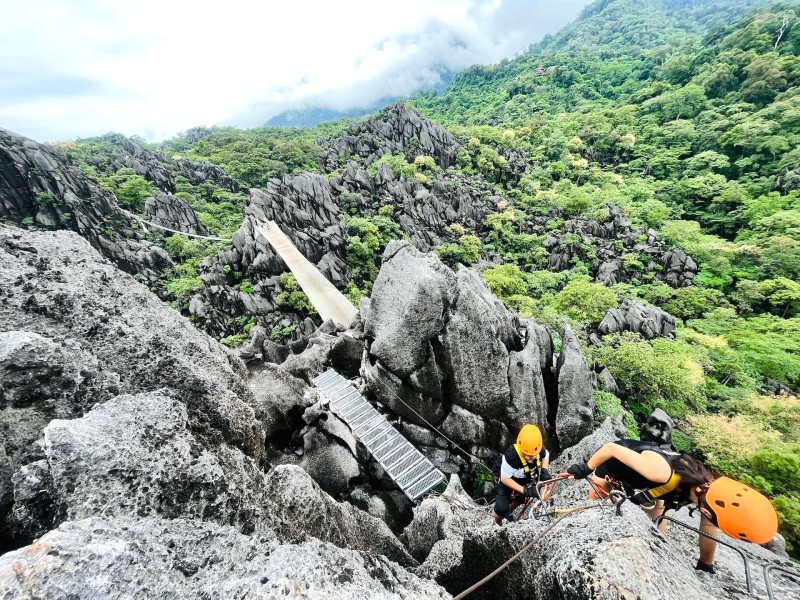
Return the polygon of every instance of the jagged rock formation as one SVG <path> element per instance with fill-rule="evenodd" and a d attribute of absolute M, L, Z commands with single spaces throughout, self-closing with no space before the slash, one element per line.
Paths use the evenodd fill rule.
<path fill-rule="evenodd" d="M 382 164 L 374 178 L 362 165 L 350 162 L 343 174 L 331 180 L 331 187 L 338 194 L 339 204 L 348 210 L 356 209 L 361 214 L 374 214 L 376 205 L 394 207 L 393 218 L 418 249 L 428 251 L 454 237 L 449 225 L 458 224 L 471 231 L 483 231 L 486 216 L 497 210 L 497 204 L 502 200 L 484 180 L 474 177 L 455 176 L 437 173 L 428 184 L 413 178 L 396 178 L 388 166 Z"/>
<path fill-rule="evenodd" d="M 673 287 L 691 286 L 699 270 L 698 264 L 681 249 L 667 247 L 657 239 L 657 233 L 651 229 L 645 232 L 631 229 L 631 224 L 615 206 L 609 206 L 609 221 L 602 223 L 583 217 L 572 219 L 565 224 L 563 233 L 553 233 L 542 243 L 550 253 L 547 268 L 555 272 L 573 268 L 573 258 L 586 258 L 584 247 L 592 247 L 591 271 L 596 280 L 609 286 L 647 277 L 664 282 Z M 567 235 L 578 236 L 580 241 L 567 237 Z"/>
<path fill-rule="evenodd" d="M 655 409 L 649 417 L 646 423 L 641 429 L 642 439 L 654 442 L 662 446 L 671 447 L 673 439 L 673 432 L 675 424 L 672 418 L 665 412 L 661 409 Z"/>
<path fill-rule="evenodd" d="M 19 223 L 26 221 L 47 229 L 68 229 L 76 232 L 121 269 L 132 274 L 138 273 L 155 285 L 162 272 L 174 266 L 168 254 L 160 248 L 145 240 L 136 222 L 119 209 L 115 197 L 92 182 L 76 167 L 71 166 L 63 154 L 50 146 L 37 143 L 7 130 L 0 129 L 0 217 Z"/>
<path fill-rule="evenodd" d="M 110 519 L 95 517 L 66 524 L 41 538 L 34 546 L 0 556 L 0 595 L 5 598 L 118 597 L 191 599 L 208 598 L 256 597 L 263 598 L 298 597 L 321 600 L 337 597 L 373 599 L 428 598 L 450 598 L 449 594 L 433 582 L 420 578 L 382 556 L 341 548 L 312 538 L 293 545 L 281 544 L 270 532 L 257 536 L 245 535 L 228 526 L 177 519 Z"/>
<path fill-rule="evenodd" d="M 266 190 L 252 189 L 250 199 L 245 211 L 246 220 L 234 236 L 233 246 L 204 261 L 200 272 L 205 287 L 194 299 L 189 312 L 201 319 L 208 330 L 223 333 L 234 333 L 228 323 L 232 313 L 258 317 L 261 325 L 269 329 L 275 325 L 300 327 L 302 319 L 291 310 L 281 311 L 275 304 L 275 299 L 282 290 L 279 279 L 280 274 L 288 271 L 288 267 L 267 242 L 256 231 L 256 225 L 274 220 L 305 257 L 316 266 L 337 287 L 343 288 L 350 277 L 345 260 L 345 230 L 338 217 L 339 209 L 332 197 L 328 180 L 318 175 L 306 173 L 301 175 L 270 181 Z M 246 273 L 253 285 L 252 291 L 242 291 L 234 288 Z"/>
<path fill-rule="evenodd" d="M 161 153 L 154 153 L 144 148 L 132 140 L 120 134 L 112 133 L 94 139 L 104 143 L 103 152 L 87 157 L 87 162 L 101 170 L 109 169 L 114 172 L 125 167 L 130 168 L 165 192 L 173 195 L 176 191 L 176 175 L 184 176 L 192 185 L 199 185 L 207 181 L 212 181 L 217 185 L 231 192 L 241 191 L 241 186 L 222 169 L 216 165 L 177 158 Z"/>
<path fill-rule="evenodd" d="M 676 318 L 661 309 L 633 302 L 623 301 L 619 307 L 608 311 L 599 325 L 598 330 L 601 335 L 607 335 L 629 331 L 641 334 L 646 339 L 652 339 L 656 337 L 669 337 L 674 335 L 676 327 Z"/>
<path fill-rule="evenodd" d="M 574 334 L 569 326 L 566 326 L 562 340 L 562 346 L 557 363 L 558 393 L 558 406 L 555 418 L 555 430 L 562 447 L 572 446 L 592 431 L 593 425 L 594 405 L 593 384 L 586 360 Z"/>
<path fill-rule="evenodd" d="M 405 563 L 411 560 L 385 525 L 350 505 L 338 505 L 298 467 L 278 467 L 266 478 L 260 467 L 265 452 L 263 423 L 275 429 L 285 427 L 266 404 L 265 390 L 293 390 L 302 408 L 311 390 L 288 377 L 262 375 L 251 392 L 244 363 L 163 304 L 145 288 L 98 256 L 85 241 L 68 232 L 32 232 L 0 227 L 0 320 L 10 331 L 3 334 L 0 368 L 4 374 L 0 419 L 4 434 L 0 464 L 0 490 L 5 548 L 27 542 L 63 522 L 99 515 L 129 518 L 146 515 L 174 518 L 193 518 L 237 526 L 242 532 L 277 530 L 280 539 L 295 540 L 305 533 L 358 549 L 373 550 Z M 302 498 L 300 505 L 285 497 Z M 29 368 L 23 376 L 17 367 Z"/>
<path fill-rule="evenodd" d="M 208 229 L 200 222 L 196 213 L 184 200 L 170 194 L 160 194 L 145 201 L 145 212 L 148 220 L 158 225 L 178 231 L 198 235 L 208 235 Z"/>
<path fill-rule="evenodd" d="M 371 565 L 368 575 L 377 591 L 384 580 L 441 595 L 436 585 L 417 581 L 388 560 L 412 566 L 415 561 L 383 522 L 352 505 L 335 502 L 298 466 L 282 465 L 265 474 L 261 462 L 265 449 L 262 422 L 278 429 L 292 426 L 279 423 L 266 393 L 294 392 L 302 409 L 310 392 L 302 383 L 267 367 L 251 392 L 244 363 L 157 300 L 149 291 L 99 257 L 83 239 L 63 232 L 46 233 L 0 228 L 0 321 L 12 328 L 0 338 L 0 369 L 3 373 L 0 416 L 6 436 L 0 446 L 0 506 L 3 510 L 3 550 L 20 546 L 62 524 L 62 529 L 48 538 L 54 546 L 64 543 L 64 555 L 37 554 L 39 546 L 0 559 L 0 590 L 13 596 L 22 584 L 52 590 L 73 567 L 121 575 L 136 556 L 138 573 L 152 574 L 147 584 L 190 594 L 194 584 L 165 578 L 161 552 L 155 557 L 161 535 L 173 536 L 172 550 L 188 577 L 214 562 L 215 549 L 202 543 L 186 548 L 192 532 L 238 553 L 247 535 L 251 546 L 268 540 L 270 553 L 292 555 L 325 569 L 331 555 Z M 315 429 L 345 436 L 335 422 L 305 415 L 308 455 L 330 440 L 314 441 Z M 142 544 L 135 549 L 96 553 L 77 549 L 116 539 Z M 124 583 L 113 578 L 91 582 L 110 595 Z M 331 549 L 313 538 L 352 550 Z M 85 519 L 94 519 L 94 527 L 85 530 Z M 305 544 L 283 550 L 286 544 Z"/>
<path fill-rule="evenodd" d="M 531 321 L 523 322 L 494 297 L 476 272 L 463 268 L 454 273 L 431 254 L 424 255 L 406 242 L 393 242 L 387 247 L 371 298 L 361 305 L 367 349 L 362 371 L 368 390 L 396 413 L 417 426 L 440 425 L 443 432 L 457 442 L 467 445 L 478 455 L 489 457 L 513 440 L 513 431 L 536 415 L 543 427 L 549 422 L 556 424 L 558 437 L 571 442 L 588 432 L 592 427 L 593 397 L 590 372 L 574 338 L 566 338 L 556 377 L 559 386 L 552 386 L 552 339 L 547 331 Z"/>
<path fill-rule="evenodd" d="M 351 126 L 343 136 L 333 142 L 324 154 L 322 160 L 323 166 L 327 172 L 334 171 L 354 157 L 359 158 L 366 165 L 373 163 L 385 154 L 403 154 L 411 163 L 416 156 L 432 156 L 443 169 L 454 165 L 457 151 L 460 145 L 456 138 L 443 127 L 419 115 L 416 110 L 400 102 L 384 109 L 377 116 Z"/>

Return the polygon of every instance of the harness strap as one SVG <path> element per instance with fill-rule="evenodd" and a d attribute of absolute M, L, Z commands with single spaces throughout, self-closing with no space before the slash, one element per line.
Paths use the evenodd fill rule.
<path fill-rule="evenodd" d="M 643 490 L 651 499 L 655 500 L 674 491 L 679 485 L 681 481 L 681 477 L 677 472 L 673 471 L 671 477 L 665 484 L 645 490 Z"/>
<path fill-rule="evenodd" d="M 523 470 L 526 476 L 530 475 L 531 467 L 527 460 L 525 458 L 518 443 L 513 445 L 522 464 Z M 541 457 L 537 456 L 535 465 L 537 469 L 541 468 Z"/>

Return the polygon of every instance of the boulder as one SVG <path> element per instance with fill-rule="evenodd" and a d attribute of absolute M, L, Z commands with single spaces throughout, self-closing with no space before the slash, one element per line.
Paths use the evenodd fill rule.
<path fill-rule="evenodd" d="M 322 333 L 317 333 L 310 339 L 305 349 L 300 354 L 291 354 L 280 364 L 280 368 L 311 385 L 314 379 L 328 368 L 330 351 L 335 340 L 333 336 Z"/>
<path fill-rule="evenodd" d="M 290 354 L 290 350 L 288 346 L 274 342 L 270 339 L 265 339 L 263 346 L 263 354 L 262 354 L 264 362 L 279 364 L 283 363 Z"/>
<path fill-rule="evenodd" d="M 557 365 L 558 391 L 558 408 L 555 420 L 555 428 L 561 448 L 573 445 L 593 431 L 594 393 L 592 379 L 584 355 L 571 328 L 566 325 Z"/>
<path fill-rule="evenodd" d="M 316 394 L 307 384 L 276 365 L 269 363 L 264 363 L 251 368 L 248 385 L 253 394 L 248 402 L 255 412 L 255 416 L 261 424 L 265 432 L 267 443 L 274 434 L 299 429 L 303 427 L 302 416 L 303 412 L 316 401 Z"/>
<path fill-rule="evenodd" d="M 641 334 L 644 338 L 649 339 L 672 336 L 676 328 L 676 321 L 673 316 L 660 309 L 643 305 L 639 303 L 624 301 L 618 308 L 609 310 L 599 325 L 598 330 L 601 335 L 608 335 L 625 331 L 630 331 Z"/>
<path fill-rule="evenodd" d="M 27 474 L 27 481 L 14 482 L 17 489 L 28 485 L 32 477 L 42 480 L 48 476 L 52 483 L 38 487 L 51 489 L 55 524 L 68 520 L 78 520 L 98 515 L 117 516 L 139 516 L 156 515 L 168 518 L 191 518 L 235 525 L 247 533 L 264 529 L 263 477 L 256 464 L 234 448 L 224 445 L 212 450 L 199 446 L 188 427 L 188 413 L 184 404 L 158 391 L 145 394 L 119 396 L 93 409 L 84 418 L 69 420 L 54 420 L 44 429 L 45 459 L 39 467 L 40 474 Z M 25 505 L 39 501 L 38 497 L 23 499 L 15 490 L 15 520 L 23 523 L 19 511 L 24 510 L 30 516 L 42 511 Z"/>
<path fill-rule="evenodd" d="M 291 465 L 281 465 L 272 470 L 266 480 L 265 498 L 272 527 L 281 540 L 291 543 L 297 543 L 311 536 L 330 542 L 338 546 L 381 554 L 400 564 L 412 565 L 416 563 L 384 522 L 347 503 L 338 503 L 320 489 L 306 472 L 299 467 Z"/>
<path fill-rule="evenodd" d="M 345 377 L 357 377 L 359 373 L 365 347 L 363 341 L 355 338 L 347 332 L 336 338 L 331 347 L 330 356 L 331 366 Z"/>
<path fill-rule="evenodd" d="M 0 596 L 7 598 L 39 597 L 50 598 L 117 597 L 175 599 L 206 598 L 268 598 L 299 597 L 322 600 L 337 597 L 372 599 L 395 598 L 450 598 L 449 594 L 434 583 L 420 578 L 384 557 L 369 553 L 339 548 L 312 538 L 295 544 L 281 544 L 269 531 L 257 536 L 246 536 L 229 526 L 178 519 L 110 519 L 106 517 L 95 517 L 84 520 L 66 523 L 31 546 L 0 556 Z"/>
<path fill-rule="evenodd" d="M 71 418 L 80 415 L 95 402 L 106 398 L 115 393 L 119 384 L 118 378 L 102 369 L 95 356 L 73 343 L 62 344 L 30 331 L 0 331 L 0 434 L 9 464 L 14 467 L 41 458 L 41 447 L 33 442 L 41 438 L 44 427 L 54 418 Z"/>
<path fill-rule="evenodd" d="M 405 378 L 422 366 L 428 358 L 430 343 L 444 328 L 446 314 L 454 297 L 456 281 L 455 275 L 433 255 L 421 253 L 407 242 L 391 241 L 385 250 L 381 270 L 375 282 L 367 311 L 364 317 L 365 335 L 372 340 L 369 353 L 399 377 Z"/>
<path fill-rule="evenodd" d="M 642 440 L 654 442 L 660 445 L 668 448 L 672 446 L 673 436 L 673 432 L 675 424 L 671 417 L 661 409 L 655 409 L 651 414 L 646 423 L 641 429 L 641 436 Z"/>
<path fill-rule="evenodd" d="M 369 365 L 363 369 L 364 378 L 367 388 L 371 394 L 397 414 L 419 425 L 438 425 L 447 413 L 449 405 L 439 398 L 429 396 L 414 389 L 410 382 L 405 382 L 383 366 L 380 361 L 376 361 L 374 365 Z"/>
<path fill-rule="evenodd" d="M 156 196 L 148 198 L 145 203 L 145 212 L 149 221 L 166 228 L 181 232 L 203 236 L 208 236 L 208 230 L 200 221 L 197 214 L 184 199 L 169 194 L 157 194 Z M 173 234 L 160 230 L 155 231 L 166 237 Z"/>
<path fill-rule="evenodd" d="M 254 418 L 252 409 L 243 401 L 251 394 L 245 385 L 246 367 L 233 354 L 162 302 L 144 286 L 106 261 L 83 239 L 71 232 L 36 232 L 4 227 L 0 232 L 0 320 L 6 329 L 38 334 L 63 348 L 63 354 L 87 366 L 86 377 L 103 383 L 82 383 L 89 393 L 84 396 L 87 408 L 117 395 L 162 389 L 172 390 L 185 403 L 192 432 L 215 446 L 224 441 L 259 460 L 263 453 L 263 432 Z M 90 377 L 94 368 L 98 377 Z"/>
<path fill-rule="evenodd" d="M 509 353 L 508 376 L 510 391 L 510 405 L 505 409 L 504 420 L 512 429 L 520 429 L 524 424 L 532 422 L 539 425 L 543 432 L 547 426 L 548 404 L 541 365 L 540 349 L 536 333 L 532 328 L 532 324 L 527 324 L 529 333 L 525 346 L 522 351 Z"/>
<path fill-rule="evenodd" d="M 515 349 L 518 338 L 511 313 L 490 293 L 486 284 L 478 274 L 468 269 L 460 269 L 457 276 L 457 299 L 441 335 L 442 365 L 450 381 L 452 401 L 477 414 L 489 418 L 499 417 L 503 414 L 509 402 L 510 392 L 508 376 L 509 347 Z"/>
<path fill-rule="evenodd" d="M 619 395 L 619 388 L 615 380 L 607 368 L 603 367 L 597 375 L 597 379 L 598 389 L 615 395 Z"/>

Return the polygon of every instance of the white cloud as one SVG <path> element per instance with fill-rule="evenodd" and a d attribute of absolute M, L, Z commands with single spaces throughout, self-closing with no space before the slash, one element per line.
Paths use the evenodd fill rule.
<path fill-rule="evenodd" d="M 555 9 L 552 0 L 405 0 L 401 3 L 378 3 L 373 0 L 265 2 L 231 0 L 213 5 L 165 0 L 117 2 L 54 0 L 0 1 L 0 125 L 43 141 L 95 135 L 112 130 L 158 140 L 197 125 L 230 123 L 242 126 L 256 126 L 286 108 L 312 104 L 340 110 L 369 104 L 381 97 L 407 95 L 437 82 L 439 68 L 455 70 L 476 63 L 494 62 L 521 50 L 572 19 L 588 0 L 562 0 Z"/>

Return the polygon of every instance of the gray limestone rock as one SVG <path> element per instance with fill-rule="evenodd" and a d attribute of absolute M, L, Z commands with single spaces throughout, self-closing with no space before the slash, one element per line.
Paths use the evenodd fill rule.
<path fill-rule="evenodd" d="M 81 419 L 52 421 L 44 430 L 46 460 L 52 482 L 55 510 L 59 521 L 81 519 L 99 515 L 160 516 L 168 518 L 185 517 L 237 525 L 245 533 L 264 529 L 263 477 L 256 464 L 227 444 L 211 450 L 199 446 L 188 427 L 188 414 L 184 404 L 159 392 L 146 394 L 119 396 L 95 408 Z"/>
<path fill-rule="evenodd" d="M 571 446 L 593 431 L 594 391 L 591 376 L 583 353 L 571 328 L 567 326 L 564 331 L 561 352 L 558 358 L 557 370 L 558 376 L 558 409 L 555 421 L 556 434 L 562 447 Z"/>
<path fill-rule="evenodd" d="M 186 201 L 170 194 L 159 194 L 147 199 L 145 203 L 145 211 L 148 221 L 169 229 L 181 232 L 204 236 L 209 235 L 207 228 L 201 223 L 195 211 L 190 207 Z M 156 229 L 157 233 L 167 236 L 172 234 Z"/>
<path fill-rule="evenodd" d="M 431 340 L 441 332 L 445 323 L 445 315 L 452 302 L 456 281 L 455 275 L 434 256 L 422 254 L 407 242 L 392 241 L 384 252 L 382 267 L 373 287 L 368 310 L 364 316 L 365 334 L 373 340 L 369 352 L 394 373 L 404 378 L 420 368 L 427 360 Z"/>
<path fill-rule="evenodd" d="M 490 517 L 488 513 L 476 509 L 474 502 L 463 488 L 457 476 L 451 475 L 447 488 L 443 494 L 436 498 L 430 497 L 425 499 L 413 511 L 413 519 L 403 532 L 402 536 L 413 557 L 420 561 L 425 561 L 434 548 L 444 541 L 461 540 L 469 528 L 485 525 Z"/>
<path fill-rule="evenodd" d="M 316 395 L 306 383 L 275 365 L 270 363 L 263 363 L 251 369 L 248 385 L 253 394 L 252 399 L 248 401 L 265 432 L 267 444 L 273 435 L 279 432 L 302 428 L 302 413 L 316 401 Z"/>
<path fill-rule="evenodd" d="M 615 380 L 607 368 L 603 367 L 597 376 L 598 389 L 615 395 L 619 395 L 619 388 Z"/>
<path fill-rule="evenodd" d="M 377 360 L 373 366 L 367 361 L 368 366 L 362 367 L 365 382 L 370 393 L 397 414 L 419 425 L 427 425 L 427 422 L 437 426 L 447 414 L 448 404 L 440 399 L 431 397 L 419 392 L 409 383 L 405 382 L 383 366 L 381 362 Z"/>
<path fill-rule="evenodd" d="M 263 353 L 264 344 L 267 338 L 267 333 L 266 329 L 258 325 L 256 325 L 250 329 L 250 339 L 242 346 L 238 350 L 238 356 L 244 360 L 252 359 Z"/>
<path fill-rule="evenodd" d="M 357 339 L 348 333 L 344 333 L 336 338 L 332 345 L 330 353 L 330 358 L 331 366 L 345 377 L 354 377 L 358 376 L 365 348 L 363 341 Z"/>
<path fill-rule="evenodd" d="M 311 385 L 314 378 L 322 373 L 328 368 L 330 351 L 336 338 L 330 335 L 319 332 L 310 339 L 306 348 L 299 354 L 291 354 L 281 363 L 280 368 Z"/>
<path fill-rule="evenodd" d="M 415 564 L 414 560 L 388 528 L 384 522 L 347 503 L 338 503 L 320 489 L 306 472 L 297 466 L 281 465 L 272 470 L 266 480 L 266 499 L 272 528 L 281 540 L 295 544 L 310 535 L 342 547 L 379 553 L 401 564 Z"/>
<path fill-rule="evenodd" d="M 537 423 L 542 429 L 546 428 L 547 420 L 548 405 L 541 366 L 540 349 L 536 334 L 532 329 L 533 325 L 530 321 L 526 323 L 529 333 L 527 341 L 523 350 L 519 352 L 510 352 L 509 357 L 508 377 L 510 388 L 510 405 L 506 408 L 504 421 L 513 429 L 521 428 L 526 423 Z"/>
<path fill-rule="evenodd" d="M 265 339 L 263 346 L 263 352 L 262 354 L 264 362 L 279 364 L 286 360 L 290 353 L 290 349 L 286 345 L 277 343 L 269 339 Z"/>
<path fill-rule="evenodd" d="M 240 448 L 257 459 L 263 454 L 263 432 L 253 416 L 252 409 L 243 401 L 251 394 L 244 382 L 246 371 L 243 363 L 230 352 L 162 302 L 144 286 L 120 271 L 103 258 L 82 239 L 72 232 L 36 232 L 0 227 L 0 320 L 9 331 L 16 330 L 37 334 L 64 348 L 63 353 L 80 363 L 73 368 L 86 367 L 86 379 L 96 368 L 98 385 L 83 383 L 94 393 L 85 395 L 87 407 L 106 400 L 119 393 L 135 393 L 163 388 L 173 391 L 187 406 L 191 431 L 215 445 L 223 441 Z M 73 372 L 65 365 L 65 373 Z"/>
<path fill-rule="evenodd" d="M 674 335 L 676 324 L 676 319 L 661 309 L 627 301 L 620 304 L 618 308 L 609 310 L 599 325 L 598 330 L 600 334 L 605 335 L 627 331 L 639 333 L 646 339 L 652 339 L 656 337 L 665 337 Z"/>
<path fill-rule="evenodd" d="M 321 161 L 328 172 L 343 166 L 342 161 L 344 157 L 357 156 L 363 159 L 363 164 L 370 164 L 385 154 L 402 153 L 412 163 L 416 156 L 424 155 L 434 157 L 440 167 L 444 169 L 455 164 L 455 157 L 460 145 L 454 136 L 446 129 L 434 122 L 421 116 L 418 112 L 408 105 L 399 102 L 382 110 L 378 116 L 353 124 L 342 137 L 334 140 Z M 370 183 L 365 171 L 360 177 L 363 189 L 369 189 Z M 389 179 L 384 173 L 383 180 Z"/>
<path fill-rule="evenodd" d="M 94 517 L 85 520 L 66 523 L 31 546 L 0 556 L 0 595 L 4 598 L 78 598 L 103 597 L 170 599 L 221 598 L 274 598 L 297 597 L 323 600 L 337 597 L 360 598 L 367 600 L 413 598 L 450 598 L 449 594 L 434 583 L 420 578 L 387 559 L 370 553 L 338 548 L 311 538 L 296 544 L 281 544 L 269 531 L 257 536 L 245 536 L 231 527 L 182 519 L 168 520 Z"/>
<path fill-rule="evenodd" d="M 470 445 L 487 445 L 488 428 L 486 423 L 483 418 L 468 411 L 457 405 L 453 405 L 450 412 L 441 424 L 440 429 L 444 434 L 458 443 Z"/>
<path fill-rule="evenodd" d="M 303 444 L 304 452 L 299 464 L 314 480 L 322 489 L 333 497 L 337 497 L 349 487 L 352 480 L 360 475 L 359 465 L 352 450 L 332 436 L 328 435 L 316 428 L 308 428 L 303 435 Z"/>
<path fill-rule="evenodd" d="M 442 334 L 442 365 L 451 382 L 452 401 L 475 413 L 488 418 L 501 417 L 509 401 L 508 359 L 509 347 L 516 350 L 515 327 L 510 314 L 489 291 L 485 283 L 478 274 L 467 269 L 460 269 L 458 275 L 457 300 Z"/>
<path fill-rule="evenodd" d="M 95 184 L 77 167 L 72 165 L 60 151 L 46 144 L 39 144 L 12 132 L 0 128 L 0 218 L 19 223 L 30 217 L 39 225 L 48 229 L 63 229 L 75 231 L 82 236 L 97 250 L 123 270 L 132 274 L 138 273 L 156 284 L 162 272 L 174 266 L 172 260 L 164 250 L 146 240 L 138 222 L 120 209 L 114 195 Z"/>
<path fill-rule="evenodd" d="M 648 419 L 646 424 L 641 428 L 642 440 L 651 441 L 663 446 L 670 447 L 672 444 L 673 432 L 675 425 L 674 421 L 666 412 L 661 409 L 655 409 Z"/>

